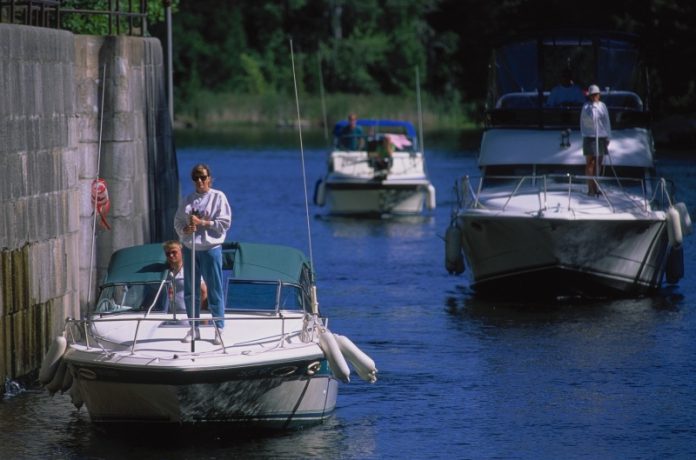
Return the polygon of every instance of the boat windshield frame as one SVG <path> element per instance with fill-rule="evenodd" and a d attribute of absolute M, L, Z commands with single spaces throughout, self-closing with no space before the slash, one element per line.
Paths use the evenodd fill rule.
<path fill-rule="evenodd" d="M 283 311 L 300 311 L 311 315 L 311 293 L 300 284 L 279 280 L 275 281 L 267 280 L 248 280 L 229 277 L 225 292 L 225 312 L 237 312 L 276 315 Z M 246 287 L 242 292 L 236 287 Z"/>
<path fill-rule="evenodd" d="M 599 86 L 601 99 L 608 107 L 613 128 L 648 126 L 649 99 L 647 70 L 635 37 L 629 34 L 572 31 L 568 32 L 550 32 L 524 37 L 506 42 L 494 49 L 489 65 L 488 90 L 486 105 L 486 127 L 529 127 L 555 129 L 561 127 L 578 128 L 581 101 L 551 106 L 547 103 L 551 90 L 561 81 L 563 72 L 569 72 L 586 97 L 588 85 L 595 84 Z"/>

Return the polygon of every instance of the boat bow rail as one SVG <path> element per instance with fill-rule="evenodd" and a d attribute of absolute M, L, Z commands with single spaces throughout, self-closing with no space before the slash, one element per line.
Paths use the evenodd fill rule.
<path fill-rule="evenodd" d="M 571 213 L 581 212 L 588 204 L 588 198 L 594 200 L 598 198 L 606 205 L 612 214 L 616 213 L 635 212 L 645 214 L 657 210 L 666 210 L 673 206 L 668 180 L 661 178 L 655 182 L 636 178 L 602 177 L 566 174 L 546 174 L 541 175 L 507 176 L 464 176 L 455 185 L 456 200 L 460 209 L 473 209 L 507 211 L 518 198 L 532 194 L 538 195 L 538 208 L 530 207 L 530 200 L 524 202 L 524 212 L 531 215 L 540 215 L 549 210 L 550 197 L 566 196 L 564 211 Z M 588 197 L 586 191 L 588 180 L 595 181 L 600 197 Z M 632 193 L 626 193 L 629 188 Z M 596 212 L 595 205 L 592 212 Z"/>

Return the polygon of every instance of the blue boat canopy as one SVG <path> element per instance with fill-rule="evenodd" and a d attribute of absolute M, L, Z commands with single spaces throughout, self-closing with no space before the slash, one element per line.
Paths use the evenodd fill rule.
<path fill-rule="evenodd" d="M 416 139 L 416 130 L 412 123 L 407 121 L 395 120 L 365 119 L 357 119 L 357 125 L 363 127 L 370 127 L 375 129 L 375 134 L 385 133 L 396 134 L 403 134 L 413 139 Z M 334 137 L 340 136 L 342 129 L 348 125 L 348 120 L 343 120 L 336 123 L 333 130 Z"/>

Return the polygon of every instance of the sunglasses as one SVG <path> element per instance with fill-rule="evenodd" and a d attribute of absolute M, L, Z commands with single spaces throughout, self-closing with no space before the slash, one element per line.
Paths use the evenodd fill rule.
<path fill-rule="evenodd" d="M 194 182 L 201 181 L 206 181 L 209 176 L 205 175 L 200 175 L 202 176 L 193 176 L 192 179 Z"/>
<path fill-rule="evenodd" d="M 181 251 L 177 250 L 172 250 L 165 252 L 166 256 L 175 255 L 173 254 L 177 254 Z"/>

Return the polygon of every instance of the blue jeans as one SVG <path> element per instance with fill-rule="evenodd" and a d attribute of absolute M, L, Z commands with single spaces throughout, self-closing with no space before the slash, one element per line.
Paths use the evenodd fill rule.
<path fill-rule="evenodd" d="M 196 249 L 195 256 L 195 279 L 193 282 L 195 286 L 200 286 L 201 275 L 207 286 L 208 302 L 208 307 L 214 317 L 224 317 L 223 283 L 222 260 L 222 247 L 218 246 L 208 250 L 200 250 Z M 200 318 L 200 289 L 197 288 L 195 309 L 192 309 L 191 299 L 192 295 L 191 290 L 192 285 L 191 266 L 192 251 L 184 246 L 183 251 L 184 285 L 184 295 L 187 314 L 189 318 Z M 219 329 L 224 328 L 224 320 L 216 320 L 215 323 Z"/>

